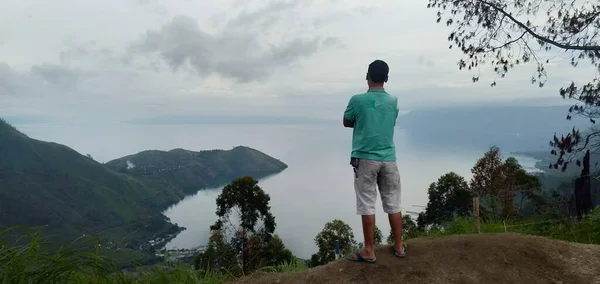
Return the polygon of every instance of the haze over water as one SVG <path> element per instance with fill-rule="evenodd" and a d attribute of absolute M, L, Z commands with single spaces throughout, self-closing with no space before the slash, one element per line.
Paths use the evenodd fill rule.
<path fill-rule="evenodd" d="M 110 125 L 16 125 L 19 129 L 33 138 L 65 144 L 83 154 L 90 154 L 96 161 L 103 162 L 148 149 L 168 150 L 181 147 L 189 150 L 228 149 L 240 145 L 252 147 L 285 162 L 289 167 L 281 173 L 261 180 L 259 184 L 271 197 L 270 205 L 277 222 L 276 233 L 280 235 L 287 247 L 300 257 L 309 258 L 317 249 L 313 239 L 326 222 L 337 218 L 346 222 L 353 228 L 356 240 L 362 241 L 360 218 L 355 213 L 355 198 L 353 186 L 353 173 L 348 161 L 351 145 L 351 130 L 335 125 L 141 125 L 114 124 Z M 422 144 L 400 128 L 396 128 L 395 138 L 399 168 L 402 178 L 402 196 L 404 211 L 421 211 L 423 206 L 427 204 L 427 187 L 445 173 L 454 171 L 469 180 L 471 176 L 470 169 L 478 158 L 484 153 L 485 147 L 477 149 L 446 145 L 442 142 L 428 141 Z M 215 213 L 216 209 L 215 200 L 221 188 L 200 191 L 168 209 L 165 213 L 171 221 L 187 228 L 166 246 L 170 248 L 190 248 L 206 244 L 210 226 L 216 219 Z M 389 233 L 387 219 L 378 200 L 377 223 L 386 238 Z M 525 166 L 530 167 L 534 160 L 528 159 Z"/>

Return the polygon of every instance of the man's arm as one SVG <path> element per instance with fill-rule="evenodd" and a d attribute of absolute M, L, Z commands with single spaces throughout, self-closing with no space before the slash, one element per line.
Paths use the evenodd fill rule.
<path fill-rule="evenodd" d="M 356 116 L 356 113 L 354 105 L 355 103 L 355 98 L 354 96 L 350 99 L 344 114 L 343 119 L 343 123 L 344 127 L 351 128 L 353 128 Z"/>
<path fill-rule="evenodd" d="M 351 128 L 353 128 L 354 124 L 354 121 L 350 121 L 345 118 L 344 117 L 343 122 L 344 127 Z"/>
<path fill-rule="evenodd" d="M 395 97 L 395 103 L 396 107 L 395 112 L 396 112 L 395 117 L 396 119 L 394 121 L 394 126 L 396 126 L 397 120 L 399 113 L 398 98 L 399 97 Z"/>

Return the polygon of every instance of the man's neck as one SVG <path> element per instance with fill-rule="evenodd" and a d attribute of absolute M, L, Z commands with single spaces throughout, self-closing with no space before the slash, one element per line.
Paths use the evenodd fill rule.
<path fill-rule="evenodd" d="M 384 86 L 382 85 L 371 85 L 370 87 L 369 85 L 369 90 L 384 90 Z"/>

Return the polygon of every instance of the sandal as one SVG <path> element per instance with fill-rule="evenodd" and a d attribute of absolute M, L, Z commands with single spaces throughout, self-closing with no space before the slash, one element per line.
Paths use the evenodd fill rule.
<path fill-rule="evenodd" d="M 404 249 L 404 253 L 400 253 L 395 250 L 395 247 L 392 247 L 394 254 L 397 258 L 405 258 L 407 254 L 407 246 L 404 242 L 403 245 Z"/>
<path fill-rule="evenodd" d="M 376 262 L 376 259 L 366 259 L 362 257 L 359 253 L 359 251 L 357 251 L 353 254 L 356 255 L 356 259 L 352 257 L 352 255 L 347 258 L 348 260 L 358 262 L 362 262 L 371 263 L 371 264 Z"/>

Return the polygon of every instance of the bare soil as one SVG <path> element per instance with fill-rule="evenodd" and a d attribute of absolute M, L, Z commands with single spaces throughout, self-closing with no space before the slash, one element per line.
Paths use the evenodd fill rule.
<path fill-rule="evenodd" d="M 408 247 L 407 257 L 403 259 L 395 258 L 390 247 L 386 246 L 377 249 L 377 263 L 373 264 L 353 262 L 343 259 L 298 273 L 257 273 L 241 279 L 235 283 L 257 284 L 278 283 L 316 283 L 320 284 L 333 283 L 459 283 L 589 283 L 600 284 L 600 246 L 565 242 L 539 237 L 507 233 L 501 234 L 459 235 L 450 237 L 424 238 L 407 241 Z"/>

